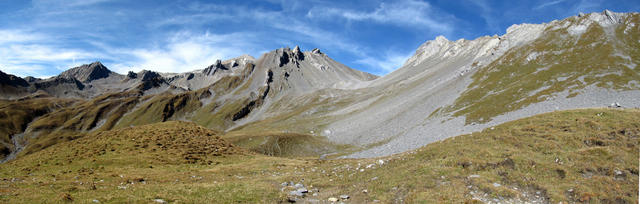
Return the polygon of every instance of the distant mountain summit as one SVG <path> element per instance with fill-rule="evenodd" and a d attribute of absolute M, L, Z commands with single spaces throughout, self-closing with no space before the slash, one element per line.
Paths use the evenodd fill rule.
<path fill-rule="evenodd" d="M 0 85 L 12 86 L 17 87 L 21 86 L 24 87 L 29 85 L 28 81 L 14 75 L 7 74 L 1 71 L 0 72 Z"/>
<path fill-rule="evenodd" d="M 100 62 L 92 62 L 94 63 L 82 65 L 78 67 L 72 68 L 60 74 L 59 77 L 69 78 L 72 77 L 77 79 L 82 82 L 89 82 L 95 80 L 109 77 L 113 72 L 106 67 Z"/>

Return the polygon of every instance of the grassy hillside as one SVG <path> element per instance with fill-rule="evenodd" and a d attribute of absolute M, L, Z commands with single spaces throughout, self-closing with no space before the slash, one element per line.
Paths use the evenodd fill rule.
<path fill-rule="evenodd" d="M 155 199 L 178 203 L 204 202 L 231 203 L 243 202 L 256 203 L 285 201 L 289 198 L 310 201 L 325 201 L 332 196 L 338 198 L 343 194 L 349 195 L 347 202 L 358 203 L 380 201 L 384 203 L 397 202 L 424 202 L 428 203 L 485 201 L 514 202 L 520 201 L 579 202 L 636 202 L 638 198 L 638 143 L 640 135 L 640 110 L 590 109 L 548 113 L 503 124 L 477 133 L 455 137 L 409 152 L 384 158 L 327 160 L 273 157 L 247 152 L 218 138 L 217 133 L 191 123 L 179 122 L 168 122 L 97 133 L 76 140 L 58 144 L 39 152 L 0 165 L 0 202 L 11 203 L 34 202 L 62 202 L 71 200 L 79 202 L 151 202 Z M 309 191 L 304 198 L 288 196 L 294 188 L 282 182 L 302 183 Z"/>
<path fill-rule="evenodd" d="M 19 133 L 24 132 L 30 122 L 37 118 L 53 111 L 73 104 L 75 101 L 71 99 L 60 99 L 48 97 L 38 97 L 34 98 L 28 98 L 12 101 L 0 100 L 0 159 L 3 158 L 10 153 L 13 146 L 11 139 L 12 136 Z"/>
<path fill-rule="evenodd" d="M 108 130 L 112 128 L 115 124 L 123 115 L 137 104 L 140 96 L 138 92 L 133 91 L 126 92 L 107 94 L 97 97 L 91 100 L 67 99 L 76 103 L 57 109 L 31 121 L 31 123 L 25 135 L 27 139 L 27 145 L 20 155 L 36 152 L 58 143 L 75 139 L 83 136 L 86 132 Z"/>
<path fill-rule="evenodd" d="M 540 38 L 527 45 L 510 50 L 498 59 L 486 66 L 479 69 L 472 77 L 473 81 L 465 92 L 456 100 L 455 104 L 443 110 L 450 112 L 455 116 L 466 116 L 466 123 L 482 123 L 490 121 L 495 116 L 520 109 L 534 103 L 542 102 L 561 92 L 566 92 L 568 97 L 575 97 L 586 87 L 593 86 L 617 90 L 639 90 L 640 86 L 637 82 L 640 77 L 640 72 L 637 68 L 640 58 L 637 47 L 640 46 L 638 27 L 628 29 L 629 25 L 640 22 L 640 14 L 631 14 L 622 20 L 627 23 L 616 26 L 614 30 L 608 30 L 597 23 L 591 23 L 582 34 L 576 35 L 570 34 L 567 28 L 553 29 L 549 27 Z M 574 26 L 587 21 L 588 17 L 569 18 L 557 23 L 559 25 L 566 23 Z"/>

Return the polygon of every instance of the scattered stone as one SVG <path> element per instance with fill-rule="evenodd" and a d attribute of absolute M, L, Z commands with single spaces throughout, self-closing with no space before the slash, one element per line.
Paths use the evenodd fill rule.
<path fill-rule="evenodd" d="M 100 203 L 100 201 L 96 199 L 93 199 L 92 202 L 95 203 Z"/>
<path fill-rule="evenodd" d="M 293 203 L 297 202 L 297 198 L 295 197 L 289 196 L 288 195 L 287 200 L 289 203 Z"/>
<path fill-rule="evenodd" d="M 165 204 L 169 202 L 167 202 L 162 199 L 154 199 L 153 201 L 156 203 L 160 203 Z"/>
<path fill-rule="evenodd" d="M 362 192 L 362 193 L 367 194 L 368 192 L 367 188 L 366 190 L 365 188 Z"/>
<path fill-rule="evenodd" d="M 290 190 L 289 195 L 293 196 L 297 196 L 302 197 L 305 195 L 303 193 L 296 190 L 295 191 L 291 191 Z"/>
<path fill-rule="evenodd" d="M 481 176 L 479 175 L 474 175 L 476 174 L 468 176 L 468 178 L 478 178 Z"/>
<path fill-rule="evenodd" d="M 617 102 L 612 103 L 609 107 L 614 108 L 619 108 L 622 106 Z"/>
<path fill-rule="evenodd" d="M 614 172 L 616 176 L 618 175 L 622 175 L 623 173 L 623 172 L 617 169 L 615 169 Z"/>
<path fill-rule="evenodd" d="M 379 161 L 378 159 L 378 164 L 381 165 L 383 165 L 385 162 L 384 161 L 380 159 Z"/>
<path fill-rule="evenodd" d="M 305 186 L 303 184 L 299 183 L 298 183 L 293 186 L 296 188 L 302 188 Z"/>
<path fill-rule="evenodd" d="M 296 190 L 299 192 L 304 193 L 308 193 L 309 191 L 305 188 L 303 187 Z"/>
<path fill-rule="evenodd" d="M 72 196 L 68 193 L 61 193 L 60 196 L 61 200 L 66 201 L 72 201 L 74 200 Z"/>
<path fill-rule="evenodd" d="M 328 198 L 328 201 L 331 202 L 337 202 L 338 200 L 338 198 L 332 197 Z"/>
<path fill-rule="evenodd" d="M 495 187 L 499 187 L 502 185 L 498 183 L 493 183 L 493 186 Z"/>
<path fill-rule="evenodd" d="M 340 195 L 340 199 L 345 200 L 350 198 L 349 195 L 343 194 L 345 195 Z"/>
<path fill-rule="evenodd" d="M 617 180 L 622 180 L 626 179 L 626 175 L 627 176 L 625 172 L 617 169 L 615 169 L 614 172 L 614 179 Z"/>

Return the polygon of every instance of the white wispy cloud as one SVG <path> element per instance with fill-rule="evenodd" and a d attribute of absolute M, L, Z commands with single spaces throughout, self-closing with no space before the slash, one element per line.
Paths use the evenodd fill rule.
<path fill-rule="evenodd" d="M 218 59 L 227 59 L 243 55 L 248 50 L 255 49 L 251 47 L 254 37 L 252 33 L 211 34 L 211 33 L 197 34 L 185 31 L 174 34 L 160 46 L 145 48 L 124 49 L 110 48 L 104 50 L 110 50 L 110 55 L 118 56 L 120 63 L 114 64 L 112 69 L 117 72 L 122 73 L 129 71 L 138 71 L 145 69 L 163 72 L 182 72 L 191 71 L 204 68 L 212 64 Z"/>
<path fill-rule="evenodd" d="M 574 13 L 581 12 L 589 12 L 602 11 L 599 9 L 602 9 L 602 1 L 600 0 L 581 0 L 576 4 L 574 5 L 573 9 Z"/>
<path fill-rule="evenodd" d="M 17 43 L 41 40 L 45 38 L 45 36 L 21 30 L 12 29 L 10 30 L 0 30 L 0 45 L 2 45 L 12 43 Z"/>
<path fill-rule="evenodd" d="M 552 1 L 540 4 L 540 5 L 534 7 L 533 9 L 537 10 L 540 9 L 550 6 L 552 6 L 566 1 L 568 0 L 554 0 L 556 1 Z"/>
<path fill-rule="evenodd" d="M 316 18 L 331 19 L 337 17 L 343 18 L 352 21 L 366 21 L 368 20 L 380 23 L 391 24 L 402 26 L 408 26 L 414 28 L 426 28 L 430 30 L 443 33 L 452 32 L 453 26 L 442 19 L 437 18 L 434 14 L 439 12 L 428 3 L 420 1 L 410 0 L 403 0 L 401 1 L 386 3 L 380 3 L 378 7 L 372 11 L 360 11 L 347 9 L 326 7 L 316 7 L 310 10 L 307 14 L 307 18 Z"/>
<path fill-rule="evenodd" d="M 292 46 L 299 44 L 315 45 L 326 51 L 348 55 L 352 63 L 367 65 L 367 69 L 378 74 L 385 74 L 399 67 L 409 56 L 377 53 L 370 45 L 363 44 L 331 28 L 324 28 L 304 16 L 317 13 L 314 9 L 329 8 L 329 4 L 319 3 L 310 11 L 308 5 L 291 1 L 281 1 L 282 9 L 271 10 L 245 5 L 212 4 L 196 2 L 153 8 L 144 12 L 164 13 L 168 16 L 154 16 L 142 19 L 128 8 L 113 8 L 113 16 L 108 16 L 99 9 L 91 9 L 93 5 L 105 6 L 110 0 L 56 0 L 52 1 L 34 0 L 32 8 L 23 12 L 28 13 L 35 13 L 31 24 L 32 30 L 0 30 L 0 45 L 7 49 L 0 50 L 0 69 L 23 76 L 29 75 L 44 76 L 82 64 L 100 60 L 112 70 L 121 73 L 146 69 L 164 72 L 182 72 L 200 69 L 212 64 L 218 59 L 227 59 L 245 54 L 258 55 L 260 51 L 276 49 L 280 46 Z M 452 25 L 445 23 L 438 16 L 438 11 L 428 3 L 412 0 L 379 4 L 377 8 L 371 11 L 343 10 L 331 7 L 332 14 L 325 16 L 313 16 L 320 18 L 340 16 L 351 21 L 367 21 L 433 30 L 442 33 L 453 31 Z M 126 22 L 133 19 L 141 20 L 138 27 L 150 33 L 145 39 L 131 38 L 127 35 L 113 31 L 120 28 L 122 22 Z M 230 22 L 237 24 L 247 24 L 247 28 L 258 26 L 258 30 L 226 28 L 224 25 Z M 76 29 L 73 33 L 60 32 L 61 29 Z M 25 27 L 14 24 L 18 28 Z"/>
<path fill-rule="evenodd" d="M 385 74 L 393 71 L 401 67 L 405 63 L 407 59 L 411 57 L 413 53 L 407 53 L 403 54 L 396 52 L 387 52 L 384 56 L 380 57 L 372 57 L 368 56 L 358 60 L 355 62 L 357 63 L 365 65 L 376 68 L 380 68 L 373 74 Z"/>
<path fill-rule="evenodd" d="M 90 61 L 96 54 L 84 50 L 64 48 L 57 46 L 52 42 L 56 40 L 46 35 L 29 31 L 19 30 L 0 30 L 0 45 L 3 49 L 0 49 L 0 67 L 3 71 L 22 76 L 32 76 L 39 77 L 50 76 L 51 69 L 64 70 L 70 67 L 80 65 L 76 62 Z M 43 64 L 58 64 L 52 67 L 43 65 Z"/>

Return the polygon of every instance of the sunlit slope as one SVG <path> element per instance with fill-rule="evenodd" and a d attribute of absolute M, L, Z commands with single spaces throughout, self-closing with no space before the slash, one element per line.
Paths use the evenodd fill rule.
<path fill-rule="evenodd" d="M 168 122 L 94 134 L 77 140 L 61 143 L 46 149 L 0 165 L 0 201 L 12 203 L 33 202 L 60 202 L 68 200 L 90 203 L 94 199 L 104 202 L 150 202 L 158 198 L 170 202 L 281 202 L 291 198 L 301 201 L 325 201 L 332 196 L 338 198 L 343 194 L 351 196 L 346 202 L 357 203 L 379 201 L 384 202 L 470 202 L 474 200 L 497 202 L 635 202 L 638 198 L 638 144 L 640 136 L 640 114 L 639 110 L 584 109 L 549 113 L 506 123 L 474 134 L 458 136 L 408 152 L 383 158 L 335 160 L 300 159 L 262 156 L 239 149 L 218 138 L 216 132 L 186 122 Z M 290 181 L 305 185 L 310 191 L 304 198 L 288 195 L 293 188 L 281 184 Z"/>
<path fill-rule="evenodd" d="M 541 24 L 520 24 L 509 27 L 503 36 L 486 36 L 471 40 L 462 39 L 450 41 L 441 36 L 420 46 L 414 55 L 399 69 L 374 81 L 364 94 L 354 93 L 340 100 L 349 102 L 330 114 L 332 121 L 322 126 L 324 135 L 334 142 L 341 142 L 370 148 L 354 153 L 348 157 L 370 157 L 387 155 L 417 148 L 424 145 L 458 135 L 478 131 L 488 127 L 541 113 L 580 108 L 606 107 L 615 104 L 629 108 L 640 107 L 640 73 L 637 66 L 640 62 L 639 50 L 640 24 L 640 13 L 617 13 L 606 11 L 599 13 L 587 14 Z"/>
<path fill-rule="evenodd" d="M 640 62 L 640 27 L 636 26 L 640 21 L 640 14 L 631 14 L 619 20 L 625 23 L 604 27 L 598 23 L 585 23 L 589 17 L 575 18 L 570 18 L 560 22 L 558 27 L 548 27 L 540 38 L 527 45 L 511 50 L 495 61 L 475 72 L 472 77 L 473 81 L 468 88 L 447 110 L 454 112 L 454 116 L 466 116 L 466 123 L 480 123 L 488 121 L 495 116 L 523 108 L 531 104 L 553 99 L 555 97 L 574 97 L 595 87 L 622 91 L 629 90 L 640 90 L 640 71 L 637 67 Z M 571 30 L 578 26 L 583 26 L 585 30 L 581 32 Z"/>

